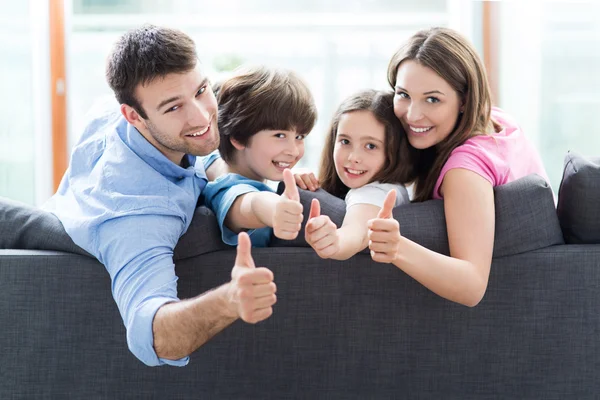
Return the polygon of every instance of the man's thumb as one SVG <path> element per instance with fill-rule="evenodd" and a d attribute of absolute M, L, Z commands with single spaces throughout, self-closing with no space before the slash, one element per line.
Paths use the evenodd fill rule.
<path fill-rule="evenodd" d="M 313 198 L 311 202 L 311 205 L 309 213 L 309 219 L 319 216 L 320 216 L 320 204 L 318 199 L 314 198 Z"/>
<path fill-rule="evenodd" d="M 288 199 L 293 200 L 299 201 L 300 199 L 298 189 L 295 180 L 291 171 L 286 168 L 283 172 L 283 179 L 285 186 L 284 194 Z"/>
<path fill-rule="evenodd" d="M 240 232 L 238 235 L 238 242 L 236 256 L 235 265 L 241 267 L 256 268 L 251 254 L 251 242 L 249 236 L 246 232 Z"/>
<path fill-rule="evenodd" d="M 394 207 L 396 200 L 396 190 L 392 189 L 387 194 L 385 198 L 383 206 L 379 212 L 377 217 L 380 218 L 391 218 L 392 216 L 392 211 Z"/>

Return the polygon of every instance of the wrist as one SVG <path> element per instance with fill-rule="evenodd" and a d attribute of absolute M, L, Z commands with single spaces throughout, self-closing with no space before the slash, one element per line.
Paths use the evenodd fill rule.
<path fill-rule="evenodd" d="M 399 267 L 402 265 L 406 264 L 408 260 L 406 256 L 410 253 L 410 246 L 412 242 L 408 239 L 403 236 L 401 236 L 397 247 L 395 256 L 392 262 L 395 265 Z"/>
<path fill-rule="evenodd" d="M 239 315 L 236 302 L 235 301 L 235 287 L 231 281 L 217 288 L 219 292 L 219 297 L 221 305 L 220 309 L 221 309 L 223 315 L 234 320 L 239 318 Z"/>

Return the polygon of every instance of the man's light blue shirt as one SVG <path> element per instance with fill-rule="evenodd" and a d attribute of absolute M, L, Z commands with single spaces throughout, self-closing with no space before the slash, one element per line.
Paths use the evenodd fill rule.
<path fill-rule="evenodd" d="M 170 161 L 151 144 L 114 108 L 94 116 L 86 126 L 83 135 L 72 153 L 69 167 L 56 194 L 43 206 L 58 217 L 75 243 L 96 257 L 106 268 L 112 280 L 112 292 L 127 330 L 127 343 L 132 353 L 144 363 L 152 366 L 166 364 L 180 366 L 188 364 L 189 356 L 175 361 L 158 358 L 153 347 L 152 323 L 156 312 L 165 303 L 177 301 L 177 277 L 174 270 L 173 251 L 180 237 L 189 227 L 199 196 L 207 181 L 202 162 L 195 166 L 196 157 L 188 155 L 184 156 L 184 168 Z"/>

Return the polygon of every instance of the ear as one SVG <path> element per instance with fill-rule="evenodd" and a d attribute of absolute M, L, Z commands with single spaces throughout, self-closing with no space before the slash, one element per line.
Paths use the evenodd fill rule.
<path fill-rule="evenodd" d="M 120 110 L 125 119 L 132 125 L 139 129 L 140 126 L 145 127 L 145 124 L 142 118 L 136 110 L 132 107 L 126 104 L 121 104 Z"/>
<path fill-rule="evenodd" d="M 237 140 L 233 138 L 230 137 L 229 139 L 231 144 L 233 145 L 236 150 L 240 151 L 246 148 L 246 146 L 242 144 Z"/>

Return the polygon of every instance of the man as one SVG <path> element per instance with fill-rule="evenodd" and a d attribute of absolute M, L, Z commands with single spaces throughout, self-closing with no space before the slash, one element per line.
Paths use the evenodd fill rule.
<path fill-rule="evenodd" d="M 132 353 L 147 365 L 186 365 L 190 354 L 238 318 L 254 324 L 269 317 L 276 299 L 272 272 L 264 268 L 254 268 L 248 235 L 242 233 L 231 282 L 187 301 L 178 299 L 173 259 L 173 250 L 179 238 L 189 227 L 199 196 L 207 181 L 201 162 L 196 166 L 196 156 L 208 155 L 219 145 L 216 101 L 207 79 L 200 70 L 193 40 L 180 31 L 153 26 L 144 26 L 126 33 L 118 40 L 109 57 L 106 70 L 107 79 L 120 105 L 120 113 L 113 111 L 96 116 L 87 126 L 71 157 L 70 165 L 56 193 L 44 208 L 56 214 L 75 243 L 96 257 L 104 264 L 112 280 L 112 291 L 127 329 L 127 342 Z"/>

